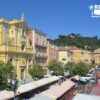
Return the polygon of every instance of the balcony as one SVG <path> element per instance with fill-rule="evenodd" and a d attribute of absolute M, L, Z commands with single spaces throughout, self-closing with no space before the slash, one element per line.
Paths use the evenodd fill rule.
<path fill-rule="evenodd" d="M 26 53 L 33 54 L 33 52 L 32 48 L 26 48 L 24 52 L 23 50 L 22 52 L 21 47 L 17 46 L 9 45 L 0 45 L 0 52 L 11 52 L 15 53 L 13 52 L 18 53 L 23 53 L 21 52 Z"/>
<path fill-rule="evenodd" d="M 43 43 L 39 42 L 40 43 L 36 42 L 35 44 L 36 46 L 47 47 L 47 43 Z"/>
<path fill-rule="evenodd" d="M 33 54 L 33 49 L 31 48 L 27 48 L 25 52 L 28 53 Z"/>
<path fill-rule="evenodd" d="M 46 54 L 42 53 L 37 53 L 34 55 L 38 58 L 47 58 L 47 54 L 45 53 Z"/>
<path fill-rule="evenodd" d="M 38 57 L 39 57 L 39 53 L 36 53 L 35 56 Z"/>

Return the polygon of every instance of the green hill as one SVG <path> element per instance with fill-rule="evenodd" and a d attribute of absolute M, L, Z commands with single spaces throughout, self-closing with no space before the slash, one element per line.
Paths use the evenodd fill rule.
<path fill-rule="evenodd" d="M 84 37 L 79 34 L 71 33 L 72 34 L 64 35 L 59 35 L 58 38 L 55 39 L 54 42 L 56 45 L 61 46 L 76 46 L 80 48 L 85 49 L 92 51 L 93 51 L 98 48 L 100 48 L 100 38 L 96 37 L 98 36 L 88 37 Z"/>

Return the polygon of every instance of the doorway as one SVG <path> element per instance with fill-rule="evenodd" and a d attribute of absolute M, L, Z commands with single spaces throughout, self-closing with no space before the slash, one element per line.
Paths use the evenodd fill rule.
<path fill-rule="evenodd" d="M 24 78 L 25 72 L 25 68 L 21 67 L 21 76 L 20 77 L 22 81 Z"/>

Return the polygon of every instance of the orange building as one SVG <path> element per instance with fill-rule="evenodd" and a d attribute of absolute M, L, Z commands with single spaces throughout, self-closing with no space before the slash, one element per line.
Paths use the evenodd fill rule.
<path fill-rule="evenodd" d="M 48 39 L 47 42 L 47 63 L 49 63 L 51 61 L 56 60 L 57 62 L 58 58 L 58 47 L 55 45 L 54 45 L 53 41 L 52 41 Z"/>

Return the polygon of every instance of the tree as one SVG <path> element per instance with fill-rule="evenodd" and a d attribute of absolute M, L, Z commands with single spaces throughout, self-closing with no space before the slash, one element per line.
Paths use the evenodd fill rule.
<path fill-rule="evenodd" d="M 63 64 L 60 62 L 55 61 L 51 61 L 48 65 L 49 70 L 53 71 L 53 74 L 56 75 L 63 75 L 64 73 Z"/>
<path fill-rule="evenodd" d="M 97 36 L 91 37 L 84 37 L 79 34 L 71 33 L 72 34 L 64 35 L 59 35 L 58 38 L 57 37 L 54 41 L 56 45 L 61 46 L 73 46 L 73 45 L 78 47 L 79 48 L 85 49 L 84 48 L 87 44 L 87 50 L 93 51 L 98 48 L 100 48 L 100 40 Z"/>
<path fill-rule="evenodd" d="M 5 63 L 1 61 L 0 62 L 0 90 L 2 90 L 8 87 L 7 80 L 9 76 L 14 75 L 15 69 L 14 71 L 14 66 L 9 62 Z"/>
<path fill-rule="evenodd" d="M 82 76 L 86 76 L 87 72 L 88 74 L 89 69 L 89 65 L 85 64 L 87 63 L 80 62 L 76 64 L 74 63 L 69 62 L 71 63 L 66 64 L 64 68 L 66 69 L 64 70 L 69 70 L 71 76 L 78 75 Z"/>
<path fill-rule="evenodd" d="M 87 74 L 89 70 L 89 67 L 86 63 L 80 62 L 77 64 L 76 65 L 73 69 L 73 75 L 77 75 L 77 74 L 81 76 L 86 76 L 86 74 Z"/>
<path fill-rule="evenodd" d="M 65 71 L 69 71 L 69 72 L 72 77 L 73 73 L 73 68 L 76 66 L 74 62 L 68 62 L 68 63 L 64 65 L 64 69 Z"/>
<path fill-rule="evenodd" d="M 35 79 L 39 78 L 39 79 L 44 77 L 44 70 L 42 66 L 34 64 L 35 65 L 31 66 L 31 69 L 30 67 L 29 72 L 33 79 Z"/>

